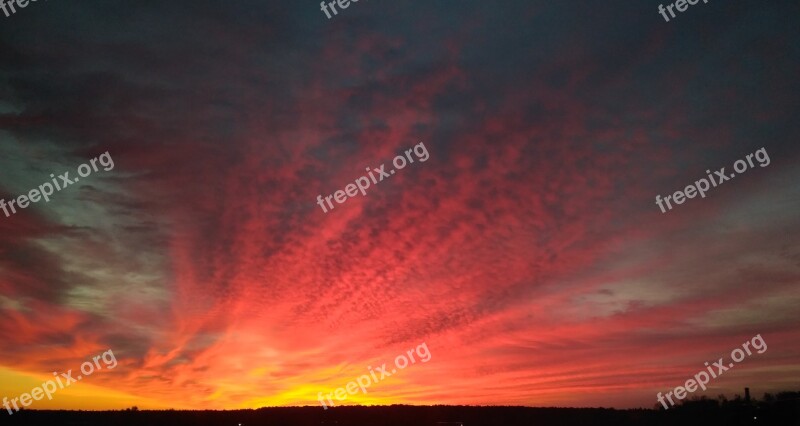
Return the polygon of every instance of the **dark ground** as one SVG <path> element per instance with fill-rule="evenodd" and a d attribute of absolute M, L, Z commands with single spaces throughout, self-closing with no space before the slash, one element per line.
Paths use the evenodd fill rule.
<path fill-rule="evenodd" d="M 574 408 L 482 407 L 454 406 L 429 406 L 339 407 L 325 410 L 320 407 L 265 408 L 254 410 L 216 411 L 113 411 L 97 412 L 75 411 L 22 411 L 11 416 L 0 414 L 0 425 L 93 425 L 112 425 L 116 426 L 135 425 L 215 425 L 248 426 L 257 425 L 413 426 L 503 426 L 524 425 L 528 426 L 645 425 L 649 426 L 670 425 L 688 426 L 697 425 L 709 426 L 762 425 L 800 426 L 800 399 L 789 400 L 753 403 L 735 402 L 720 403 L 714 400 L 694 401 L 666 411 L 649 409 L 622 410 L 593 408 L 580 409 Z"/>

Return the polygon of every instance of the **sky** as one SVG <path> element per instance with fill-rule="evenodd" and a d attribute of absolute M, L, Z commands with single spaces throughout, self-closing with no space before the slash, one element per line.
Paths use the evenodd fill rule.
<path fill-rule="evenodd" d="M 759 334 L 769 349 L 751 355 L 692 395 L 744 394 L 796 390 L 800 377 L 800 144 L 800 31 L 797 1 L 702 1 L 665 23 L 655 1 L 586 3 L 530 0 L 354 3 L 329 19 L 314 1 L 37 1 L 0 20 L 0 196 L 7 202 L 104 155 L 107 166 L 14 214 L 0 216 L 0 397 L 14 398 L 92 358 L 112 350 L 117 366 L 102 369 L 28 407 L 32 409 L 206 408 L 226 409 L 319 404 L 319 397 L 424 344 L 430 355 L 338 404 L 460 404 L 550 406 L 654 407 L 657 393 L 671 390 Z M 655 202 L 735 162 L 760 150 L 762 162 L 664 213 Z M 354 197 L 325 211 L 316 203 L 384 164 L 388 173 L 396 156 L 421 145 L 427 153 Z"/>

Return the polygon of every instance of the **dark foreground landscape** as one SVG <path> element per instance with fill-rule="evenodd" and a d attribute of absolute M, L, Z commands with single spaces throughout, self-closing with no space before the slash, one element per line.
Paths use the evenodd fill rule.
<path fill-rule="evenodd" d="M 624 410 L 589 408 L 472 407 L 468 406 L 433 406 L 343 407 L 324 410 L 320 407 L 263 408 L 255 410 L 213 411 L 141 411 L 135 410 L 94 412 L 80 411 L 23 411 L 10 416 L 0 415 L 0 425 L 112 425 L 117 426 L 132 425 L 210 425 L 218 426 L 283 425 L 391 426 L 492 426 L 539 425 L 543 426 L 600 425 L 678 425 L 682 426 L 703 425 L 768 425 L 791 426 L 800 425 L 800 393 L 791 393 L 773 401 L 747 403 L 740 400 L 719 402 L 715 400 L 693 401 L 668 410 L 640 409 Z"/>

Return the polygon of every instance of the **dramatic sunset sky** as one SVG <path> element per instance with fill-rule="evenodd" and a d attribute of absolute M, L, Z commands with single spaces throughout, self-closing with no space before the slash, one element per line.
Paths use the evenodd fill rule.
<path fill-rule="evenodd" d="M 317 404 L 317 392 L 329 392 L 425 341 L 433 357 L 372 386 L 368 393 L 348 397 L 347 404 L 504 404 L 538 406 L 653 407 L 656 392 L 666 392 L 759 333 L 769 346 L 710 383 L 707 395 L 799 389 L 800 373 L 800 5 L 796 0 L 700 2 L 667 24 L 657 12 L 658 1 L 360 1 L 328 20 L 316 1 L 61 1 L 37 2 L 0 21 L 0 197 L 9 200 L 24 193 L 108 151 L 115 164 L 8 218 L 0 212 L 0 397 L 18 397 L 58 372 L 77 371 L 82 362 L 111 348 L 119 366 L 98 372 L 28 408 L 240 408 Z M 325 214 L 315 201 L 332 193 L 422 141 L 430 155 Z M 654 196 L 666 196 L 763 147 L 772 160 L 662 214 Z"/>

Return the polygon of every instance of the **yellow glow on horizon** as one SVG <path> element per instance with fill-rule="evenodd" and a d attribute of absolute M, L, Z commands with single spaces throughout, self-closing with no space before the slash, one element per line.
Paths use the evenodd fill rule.
<path fill-rule="evenodd" d="M 40 401 L 35 400 L 25 409 L 49 409 L 56 410 L 61 409 L 84 410 L 112 410 L 128 408 L 134 406 L 144 409 L 160 409 L 173 408 L 170 404 L 128 394 L 89 383 L 90 379 L 79 382 L 75 382 L 51 394 L 51 401 L 44 395 Z M 12 370 L 5 367 L 0 367 L 0 398 L 6 397 L 9 401 L 23 394 L 30 394 L 33 389 L 39 387 L 46 381 L 54 379 L 53 375 L 38 375 Z M 17 406 L 23 407 L 18 401 Z"/>

